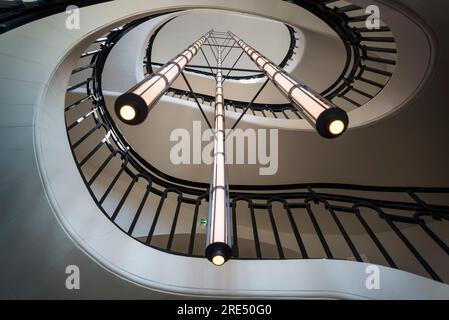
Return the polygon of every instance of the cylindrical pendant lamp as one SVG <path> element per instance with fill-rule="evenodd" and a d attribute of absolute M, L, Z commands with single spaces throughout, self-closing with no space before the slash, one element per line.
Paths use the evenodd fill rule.
<path fill-rule="evenodd" d="M 182 52 L 163 66 L 157 71 L 147 77 L 125 93 L 118 97 L 115 103 L 115 111 L 120 120 L 127 124 L 134 125 L 142 123 L 146 118 L 148 114 L 160 98 L 181 73 L 184 68 L 198 52 L 206 40 L 210 32 L 200 38 L 188 48 Z"/>
<path fill-rule="evenodd" d="M 218 67 L 216 75 L 215 107 L 214 142 L 213 164 L 209 198 L 209 210 L 208 227 L 206 249 L 206 256 L 214 265 L 219 266 L 223 265 L 232 255 L 231 242 L 231 233 L 229 195 L 227 180 L 227 167 L 225 161 L 225 120 L 223 90 L 223 77 L 221 68 L 222 62 L 221 52 L 219 49 L 218 54 Z"/>
<path fill-rule="evenodd" d="M 304 118 L 314 127 L 320 135 L 326 138 L 335 138 L 344 133 L 347 128 L 349 120 L 346 112 L 342 109 L 338 107 L 304 84 L 293 79 L 281 68 L 268 59 L 235 35 L 231 32 L 229 33 L 236 42 L 249 57 L 256 64 L 284 95 L 298 110 Z"/>

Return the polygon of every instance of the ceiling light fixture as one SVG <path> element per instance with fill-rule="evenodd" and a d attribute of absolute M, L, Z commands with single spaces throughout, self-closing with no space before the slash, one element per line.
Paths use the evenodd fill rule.
<path fill-rule="evenodd" d="M 207 35 L 212 31 L 210 31 L 199 39 L 188 48 L 164 65 L 156 72 L 147 77 L 125 93 L 118 97 L 115 103 L 115 112 L 119 119 L 123 122 L 130 125 L 136 125 L 142 123 L 146 118 L 148 114 L 161 97 L 181 73 L 184 68 L 198 52 L 206 40 Z"/>

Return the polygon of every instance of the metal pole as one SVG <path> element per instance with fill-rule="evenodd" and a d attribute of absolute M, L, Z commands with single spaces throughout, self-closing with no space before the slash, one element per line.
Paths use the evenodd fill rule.
<path fill-rule="evenodd" d="M 229 192 L 227 180 L 227 167 L 225 161 L 225 115 L 223 91 L 222 56 L 222 49 L 219 47 L 217 60 L 216 89 L 215 93 L 214 150 L 214 155 L 209 197 L 209 209 L 208 228 L 206 248 L 206 256 L 213 264 L 218 266 L 222 265 L 230 258 L 232 254 Z"/>

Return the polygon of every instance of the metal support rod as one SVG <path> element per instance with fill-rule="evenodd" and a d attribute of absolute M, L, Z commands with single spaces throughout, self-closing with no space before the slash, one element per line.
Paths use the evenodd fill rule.
<path fill-rule="evenodd" d="M 205 69 L 210 69 L 212 74 L 213 74 L 215 78 L 215 73 L 211 70 L 215 70 L 218 68 L 208 65 L 209 66 L 197 65 L 189 65 L 184 68 L 185 71 L 199 71 L 192 68 Z M 246 72 L 251 73 L 260 73 L 260 70 L 249 69 L 235 68 L 231 67 L 229 68 L 227 67 L 223 67 L 222 70 L 227 71 L 229 71 L 227 75 L 232 71 Z M 152 65 L 159 66 L 163 65 L 161 64 L 163 63 L 153 62 L 152 62 Z M 226 75 L 225 78 L 226 80 Z"/>
<path fill-rule="evenodd" d="M 248 69 L 236 68 L 232 68 L 222 67 L 221 70 L 232 71 L 249 72 L 260 73 L 260 70 Z M 206 68 L 215 69 L 215 70 L 219 68 L 217 67 L 212 67 L 197 65 L 189 65 L 186 67 L 193 68 Z"/>
<path fill-rule="evenodd" d="M 214 57 L 216 60 L 218 59 L 216 54 L 215 53 L 213 48 L 217 46 L 212 46 L 209 40 L 209 36 L 206 40 L 209 45 L 210 48 L 212 53 L 213 53 Z"/>
<path fill-rule="evenodd" d="M 219 45 L 220 47 L 229 48 L 240 48 L 239 46 L 229 45 Z M 217 46 L 215 45 L 203 44 L 205 45 L 203 46 Z"/>
<path fill-rule="evenodd" d="M 236 65 L 243 55 L 244 52 L 243 49 L 241 53 L 235 61 L 234 63 L 226 75 L 224 81 L 226 81 L 232 71 L 235 71 L 233 70 Z"/>
<path fill-rule="evenodd" d="M 213 69 L 212 68 L 206 55 L 205 54 L 203 49 L 201 47 L 200 50 L 203 56 L 204 57 L 209 69 L 210 69 L 212 74 L 214 75 Z M 187 71 L 187 68 L 186 69 Z"/>
<path fill-rule="evenodd" d="M 251 103 L 248 103 L 244 110 L 236 122 L 235 122 L 227 136 L 229 136 L 230 132 L 232 132 L 241 120 L 251 106 L 260 94 L 267 84 L 268 84 L 269 80 L 267 79 L 264 83 L 250 102 Z"/>
<path fill-rule="evenodd" d="M 212 36 L 210 38 L 215 40 L 219 39 L 217 40 L 225 40 L 229 38 L 227 37 L 218 37 Z"/>
<path fill-rule="evenodd" d="M 232 51 L 232 49 L 236 48 L 240 48 L 239 46 L 235 46 L 236 41 L 234 40 L 233 44 L 232 45 L 223 59 L 223 62 L 227 60 L 226 59 L 231 51 Z"/>
<path fill-rule="evenodd" d="M 185 82 L 193 96 L 197 105 L 201 112 L 203 117 L 205 120 L 209 128 L 212 129 L 212 127 L 201 105 L 198 100 L 198 99 L 191 86 L 187 78 L 184 73 L 183 71 L 181 74 Z"/>

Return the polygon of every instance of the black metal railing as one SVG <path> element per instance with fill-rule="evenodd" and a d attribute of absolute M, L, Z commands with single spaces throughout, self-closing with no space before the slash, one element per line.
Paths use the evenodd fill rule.
<path fill-rule="evenodd" d="M 342 104 L 343 100 L 351 106 L 360 107 L 375 97 L 385 86 L 393 74 L 391 69 L 396 65 L 397 53 L 395 38 L 388 26 L 381 20 L 379 28 L 367 29 L 366 23 L 370 16 L 366 14 L 365 9 L 359 6 L 336 0 L 289 0 L 287 1 L 298 5 L 313 13 L 325 22 L 338 34 L 346 48 L 347 56 L 346 64 L 339 78 L 327 89 L 320 94 L 338 105 Z"/>
<path fill-rule="evenodd" d="M 373 263 L 392 267 L 422 275 L 438 281 L 449 282 L 448 220 L 449 216 L 449 188 L 405 188 L 379 187 L 333 184 L 294 184 L 290 185 L 230 185 L 232 207 L 233 259 L 338 259 Z M 86 50 L 92 54 L 83 54 L 78 67 L 74 70 L 68 90 L 65 112 L 68 136 L 76 164 L 89 192 L 100 209 L 120 230 L 150 247 L 173 254 L 204 258 L 205 229 L 208 201 L 208 184 L 178 179 L 159 171 L 139 155 L 130 145 L 112 120 L 102 94 L 101 85 L 101 75 L 107 56 L 114 45 L 131 29 L 153 17 L 147 17 L 118 28 L 105 35 Z"/>

